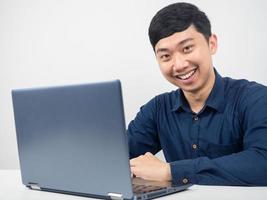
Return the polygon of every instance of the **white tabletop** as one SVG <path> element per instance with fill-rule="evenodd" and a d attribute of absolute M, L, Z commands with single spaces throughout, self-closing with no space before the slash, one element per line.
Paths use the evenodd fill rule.
<path fill-rule="evenodd" d="M 160 198 L 160 199 L 165 200 L 177 200 L 175 199 L 184 200 L 198 200 L 202 199 L 209 200 L 224 200 L 228 199 L 241 200 L 267 200 L 267 187 L 237 187 L 215 186 L 204 186 L 194 185 L 187 190 L 182 192 Z M 69 195 L 47 192 L 31 190 L 21 184 L 20 170 L 0 170 L 0 199 L 3 200 L 88 200 L 92 198 Z"/>

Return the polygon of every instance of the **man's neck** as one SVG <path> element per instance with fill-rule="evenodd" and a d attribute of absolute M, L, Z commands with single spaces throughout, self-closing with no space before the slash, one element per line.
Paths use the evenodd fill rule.
<path fill-rule="evenodd" d="M 208 81 L 205 86 L 198 91 L 196 92 L 188 92 L 184 91 L 184 94 L 190 106 L 191 110 L 195 113 L 197 113 L 201 111 L 201 110 L 204 106 L 207 99 L 210 94 L 215 82 L 215 74 L 216 73 L 212 72 L 213 73 Z"/>

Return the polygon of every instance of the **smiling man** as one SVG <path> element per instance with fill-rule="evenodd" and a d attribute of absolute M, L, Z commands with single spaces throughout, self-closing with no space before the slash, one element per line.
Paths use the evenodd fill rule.
<path fill-rule="evenodd" d="M 217 36 L 211 33 L 211 27 L 207 16 L 194 5 L 187 3 L 174 3 L 160 10 L 152 19 L 149 29 L 149 37 L 163 76 L 171 83 L 180 89 L 159 95 L 155 97 L 142 107 L 134 120 L 130 122 L 128 129 L 128 136 L 130 155 L 130 164 L 132 173 L 136 176 L 146 179 L 164 181 L 170 181 L 183 184 L 191 183 L 195 184 L 222 185 L 267 185 L 267 87 L 254 82 L 250 82 L 246 80 L 237 80 L 226 77 L 221 77 L 212 65 L 212 55 L 216 53 L 217 47 Z M 162 149 L 167 162 L 163 162 L 153 155 Z"/>

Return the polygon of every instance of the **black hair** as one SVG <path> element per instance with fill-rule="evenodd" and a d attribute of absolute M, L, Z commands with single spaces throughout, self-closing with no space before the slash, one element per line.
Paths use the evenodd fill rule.
<path fill-rule="evenodd" d="M 165 7 L 158 11 L 151 21 L 149 28 L 149 38 L 152 46 L 155 51 L 155 46 L 160 39 L 170 36 L 175 33 L 183 31 L 187 29 L 190 25 L 194 25 L 197 31 L 203 34 L 208 42 L 211 35 L 211 27 L 210 22 L 208 18 L 205 13 L 200 10 L 199 8 L 192 4 L 183 2 L 181 3 L 177 3 L 171 4 Z"/>

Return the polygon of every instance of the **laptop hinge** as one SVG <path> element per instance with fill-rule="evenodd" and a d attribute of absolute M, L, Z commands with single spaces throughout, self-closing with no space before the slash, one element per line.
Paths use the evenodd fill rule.
<path fill-rule="evenodd" d="M 114 200 L 123 200 L 123 195 L 122 194 L 114 193 L 108 193 L 108 197 L 109 195 L 111 199 Z"/>
<path fill-rule="evenodd" d="M 28 186 L 32 189 L 37 190 L 41 190 L 41 189 L 38 185 L 37 183 L 29 183 Z"/>

